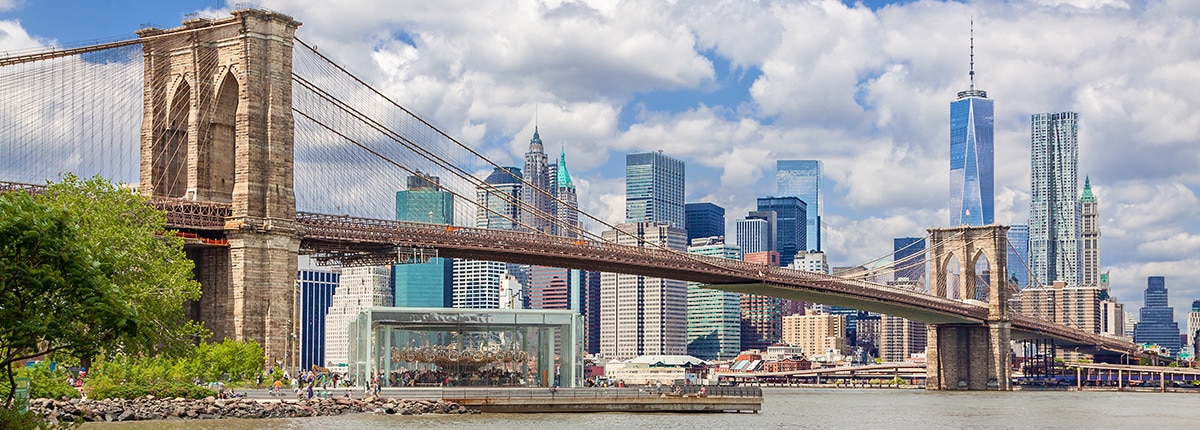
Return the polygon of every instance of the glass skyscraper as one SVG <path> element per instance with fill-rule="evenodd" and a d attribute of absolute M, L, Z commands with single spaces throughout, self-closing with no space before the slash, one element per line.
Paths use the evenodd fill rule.
<path fill-rule="evenodd" d="M 1070 285 L 1079 285 L 1081 281 L 1081 250 L 1080 246 L 1081 228 L 1081 204 L 1078 186 L 1078 114 L 1073 112 L 1035 114 L 1031 116 L 1031 198 L 1029 224 L 1029 263 L 1032 275 L 1030 281 L 1042 285 L 1051 285 L 1052 281 L 1061 280 Z"/>
<path fill-rule="evenodd" d="M 686 223 L 686 229 L 688 236 L 689 244 L 692 239 L 720 236 L 725 236 L 725 209 L 715 204 L 705 202 L 703 203 L 688 203 L 685 205 Z"/>
<path fill-rule="evenodd" d="M 314 365 L 321 366 L 325 365 L 325 322 L 339 279 L 340 274 L 331 270 L 305 269 L 300 269 L 297 276 L 300 292 L 299 304 L 300 320 L 299 338 L 300 348 L 299 363 L 301 369 L 309 369 Z"/>
<path fill-rule="evenodd" d="M 394 307 L 452 307 L 452 260 L 434 257 L 423 263 L 403 264 L 395 265 L 393 269 Z M 396 219 L 402 221 L 425 222 L 437 224 L 454 225 L 454 194 L 439 188 L 439 178 L 421 175 L 407 177 L 407 189 L 396 193 Z"/>
<path fill-rule="evenodd" d="M 994 223 L 994 186 L 993 101 L 988 99 L 985 91 L 974 89 L 972 69 L 972 89 L 959 92 L 957 100 L 950 104 L 950 226 L 973 225 L 988 225 Z"/>
<path fill-rule="evenodd" d="M 704 288 L 699 283 L 689 282 L 687 292 L 687 354 L 706 360 L 730 360 L 736 357 L 741 349 L 741 325 L 740 294 Z M 737 246 L 726 244 L 721 240 L 711 239 L 688 247 L 689 253 L 713 257 L 742 260 L 742 254 Z"/>
<path fill-rule="evenodd" d="M 766 197 L 757 199 L 757 208 L 759 212 L 772 211 L 776 213 L 775 230 L 775 250 L 780 253 L 780 264 L 785 267 L 791 264 L 795 258 L 798 251 L 806 251 L 807 241 L 806 219 L 807 213 L 806 203 L 797 197 Z"/>
<path fill-rule="evenodd" d="M 1026 224 L 1011 224 L 1007 236 L 1008 243 L 1007 254 L 1007 270 L 1010 280 L 1015 279 L 1019 289 L 1023 289 L 1029 285 L 1030 270 L 1028 265 L 1029 263 L 1029 226 Z"/>
<path fill-rule="evenodd" d="M 1144 295 L 1144 306 L 1140 311 L 1139 320 L 1134 331 L 1134 343 L 1153 344 L 1167 348 L 1172 356 L 1177 356 L 1181 347 L 1179 326 L 1174 319 L 1173 308 L 1168 305 L 1168 291 L 1165 286 L 1165 278 L 1161 276 L 1150 276 Z"/>
<path fill-rule="evenodd" d="M 626 158 L 626 222 L 665 222 L 676 228 L 685 229 L 686 222 L 684 206 L 685 190 L 684 186 L 685 170 L 684 162 L 659 152 L 628 154 Z"/>
<path fill-rule="evenodd" d="M 902 238 L 894 238 L 895 279 L 905 278 L 916 283 L 921 287 L 925 287 L 925 250 L 926 246 L 924 237 L 906 237 Z"/>
<path fill-rule="evenodd" d="M 823 214 L 822 173 L 822 162 L 818 160 L 777 160 L 777 195 L 797 197 L 806 204 L 806 251 L 822 251 L 822 223 L 821 218 Z"/>

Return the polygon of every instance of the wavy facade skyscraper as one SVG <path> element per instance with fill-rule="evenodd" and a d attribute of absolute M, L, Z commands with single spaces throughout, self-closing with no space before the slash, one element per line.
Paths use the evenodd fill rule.
<path fill-rule="evenodd" d="M 1064 281 L 1069 285 L 1081 285 L 1081 204 L 1078 181 L 1078 114 L 1073 112 L 1039 113 L 1031 116 L 1031 196 L 1029 226 L 1029 264 L 1032 275 L 1031 284 L 1049 285 L 1056 280 Z"/>

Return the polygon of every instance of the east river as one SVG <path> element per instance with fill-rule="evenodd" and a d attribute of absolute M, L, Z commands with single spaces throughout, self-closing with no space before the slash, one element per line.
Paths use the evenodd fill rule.
<path fill-rule="evenodd" d="M 1200 428 L 1200 395 L 1193 393 L 1069 392 L 936 392 L 920 390 L 870 389 L 764 389 L 764 404 L 760 413 L 691 414 L 601 413 L 564 414 L 507 414 L 384 416 L 366 414 L 291 419 L 162 421 L 87 424 L 82 429 L 161 429 L 184 430 L 217 429 L 367 429 L 421 428 L 426 429 L 565 430 L 588 429 L 620 430 L 629 429 L 827 429 L 849 428 L 872 429 L 1080 429 L 1177 429 Z"/>

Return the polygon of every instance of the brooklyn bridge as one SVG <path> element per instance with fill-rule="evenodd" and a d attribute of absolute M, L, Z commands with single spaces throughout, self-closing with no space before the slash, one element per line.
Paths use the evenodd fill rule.
<path fill-rule="evenodd" d="M 203 295 L 191 312 L 219 338 L 252 339 L 263 343 L 269 357 L 277 358 L 294 349 L 292 317 L 298 254 L 337 265 L 393 264 L 405 253 L 428 251 L 442 257 L 499 261 L 640 275 L 697 282 L 714 289 L 850 307 L 929 323 L 927 382 L 934 389 L 1009 390 L 1012 340 L 1054 340 L 1060 346 L 1105 357 L 1137 354 L 1135 344 L 1012 312 L 1009 308 L 1006 225 L 928 229 L 929 291 L 910 291 L 855 277 L 841 277 L 697 255 L 651 246 L 620 245 L 603 239 L 593 228 L 560 226 L 567 234 L 549 234 L 532 227 L 512 231 L 388 220 L 389 206 L 367 203 L 369 194 L 394 189 L 402 176 L 441 177 L 440 186 L 455 194 L 457 219 L 494 215 L 473 204 L 475 190 L 489 187 L 477 173 L 499 166 L 356 77 L 295 35 L 301 24 L 286 15 L 259 9 L 242 9 L 222 18 L 191 18 L 175 29 L 139 29 L 136 38 L 103 44 L 25 53 L 0 59 L 0 78 L 9 97 L 0 108 L 6 120 L 0 139 L 7 157 L 17 161 L 0 169 L 0 188 L 36 191 L 57 173 L 97 174 L 133 185 L 166 213 L 169 226 L 190 238 L 184 250 L 194 260 Z M 962 282 L 947 279 L 949 262 L 961 262 Z M 989 276 L 975 276 L 976 261 L 988 262 Z M 591 227 L 611 226 L 589 214 Z"/>

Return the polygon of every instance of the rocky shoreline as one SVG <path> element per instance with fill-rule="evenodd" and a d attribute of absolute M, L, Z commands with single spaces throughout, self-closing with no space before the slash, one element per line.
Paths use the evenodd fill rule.
<path fill-rule="evenodd" d="M 284 418 L 341 415 L 351 413 L 364 413 L 408 415 L 429 414 L 456 414 L 479 413 L 458 404 L 439 400 L 410 400 L 369 397 L 365 399 L 333 398 L 294 400 L 217 399 L 210 397 L 205 399 L 161 398 L 147 396 L 134 399 L 72 400 L 35 399 L 30 401 L 29 410 L 56 422 L 69 422 L 80 420 L 87 422 L 102 422 L 148 420 L 212 419 L 231 418 Z"/>

